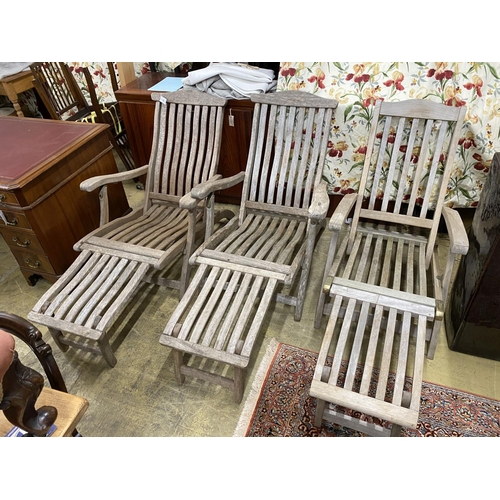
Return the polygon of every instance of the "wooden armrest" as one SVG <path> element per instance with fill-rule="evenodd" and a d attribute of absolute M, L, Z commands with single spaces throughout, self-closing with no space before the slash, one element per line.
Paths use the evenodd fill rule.
<path fill-rule="evenodd" d="M 351 193 L 344 196 L 337 207 L 332 216 L 329 223 L 329 229 L 333 231 L 340 231 L 353 206 L 356 201 L 357 195 L 356 193 Z"/>
<path fill-rule="evenodd" d="M 469 241 L 465 227 L 461 218 L 457 211 L 445 206 L 442 212 L 449 236 L 450 240 L 450 252 L 454 254 L 459 254 L 463 255 L 467 254 L 469 247 Z"/>
<path fill-rule="evenodd" d="M 201 200 L 205 198 L 212 193 L 216 191 L 225 189 L 233 186 L 243 181 L 245 175 L 244 171 L 232 176 L 227 178 L 223 178 L 219 173 L 213 177 L 205 182 L 201 183 L 193 188 L 191 191 L 191 195 L 196 199 Z"/>
<path fill-rule="evenodd" d="M 327 214 L 329 206 L 330 201 L 328 195 L 326 182 L 321 181 L 314 191 L 311 204 L 309 208 L 309 217 L 314 220 L 321 220 L 325 218 Z"/>
<path fill-rule="evenodd" d="M 80 189 L 84 191 L 90 192 L 94 190 L 99 187 L 109 184 L 120 182 L 127 180 L 136 178 L 146 173 L 149 169 L 149 165 L 144 165 L 144 166 L 131 170 L 124 172 L 120 172 L 118 173 L 92 177 L 81 182 Z"/>

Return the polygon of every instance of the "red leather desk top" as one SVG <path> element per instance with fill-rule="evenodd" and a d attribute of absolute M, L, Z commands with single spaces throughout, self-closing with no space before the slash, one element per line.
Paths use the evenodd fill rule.
<path fill-rule="evenodd" d="M 0 117 L 0 184 L 7 186 L 11 184 L 16 184 L 28 173 L 42 168 L 51 159 L 57 158 L 74 145 L 84 141 L 93 136 L 105 125 L 86 124 L 54 120 L 13 117 Z"/>

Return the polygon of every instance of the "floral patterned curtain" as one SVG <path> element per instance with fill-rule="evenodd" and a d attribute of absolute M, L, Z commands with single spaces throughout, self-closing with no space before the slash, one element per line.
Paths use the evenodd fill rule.
<path fill-rule="evenodd" d="M 324 176 L 332 193 L 343 194 L 355 192 L 358 184 L 365 154 L 369 127 L 375 101 L 379 99 L 394 101 L 409 99 L 428 99 L 451 106 L 467 106 L 467 112 L 446 199 L 447 205 L 457 207 L 476 207 L 494 153 L 500 149 L 500 63 L 394 62 L 282 62 L 278 79 L 278 90 L 301 89 L 339 101 L 333 124 Z"/>

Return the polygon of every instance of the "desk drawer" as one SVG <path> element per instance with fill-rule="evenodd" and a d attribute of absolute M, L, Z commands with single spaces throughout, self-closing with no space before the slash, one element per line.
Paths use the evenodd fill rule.
<path fill-rule="evenodd" d="M 0 213 L 0 227 L 13 227 L 27 229 L 32 229 L 25 214 L 21 212 L 4 210 L 0 209 L 3 214 L 3 218 Z M 4 216 L 7 221 L 7 225 L 4 220 Z"/>
<path fill-rule="evenodd" d="M 12 252 L 20 266 L 20 267 L 31 271 L 35 274 L 38 272 L 43 273 L 56 274 L 47 256 L 42 252 L 33 252 L 27 251 L 20 249 L 15 249 L 12 247 L 10 247 Z"/>
<path fill-rule="evenodd" d="M 1 191 L 0 194 L 0 204 L 4 204 L 2 203 L 19 206 L 20 204 L 16 197 L 14 193 L 9 191 Z M 1 205 L 0 208 L 1 210 Z"/>
<path fill-rule="evenodd" d="M 42 252 L 43 254 L 43 249 L 34 232 L 30 231 L 24 231 L 13 228 L 13 229 L 2 226 L 0 228 L 0 232 L 4 238 L 7 244 L 14 249 L 21 248 L 35 252 Z"/>

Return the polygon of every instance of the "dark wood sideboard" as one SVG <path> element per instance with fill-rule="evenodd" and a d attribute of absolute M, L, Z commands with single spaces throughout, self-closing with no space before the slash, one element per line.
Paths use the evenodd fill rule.
<path fill-rule="evenodd" d="M 119 103 L 136 165 L 141 166 L 149 163 L 153 133 L 155 102 L 151 100 L 151 93 L 148 89 L 163 79 L 169 76 L 180 76 L 163 72 L 145 74 L 118 90 L 115 95 Z M 251 134 L 254 104 L 249 100 L 229 100 L 226 106 L 224 119 L 223 132 L 218 172 L 224 177 L 229 177 L 245 170 Z M 240 204 L 242 184 L 233 187 L 217 193 L 216 200 L 225 203 Z"/>
<path fill-rule="evenodd" d="M 451 350 L 489 359 L 500 361 L 500 289 L 499 285 L 500 275 L 500 153 L 495 153 L 477 206 L 473 217 L 472 224 L 468 231 L 469 245 L 469 252 L 461 258 L 451 290 L 447 309 L 445 313 L 445 322 L 448 345 Z"/>
<path fill-rule="evenodd" d="M 81 191 L 79 186 L 82 181 L 93 176 L 118 172 L 107 130 L 108 125 L 80 123 L 30 118 L 10 117 L 0 117 L 0 226 L 0 232 L 14 255 L 28 284 L 34 285 L 40 276 L 54 283 L 79 255 L 72 247 L 82 237 L 99 226 L 99 190 L 91 193 Z M 110 220 L 123 215 L 130 209 L 121 183 L 112 185 L 109 191 L 110 205 Z"/>

